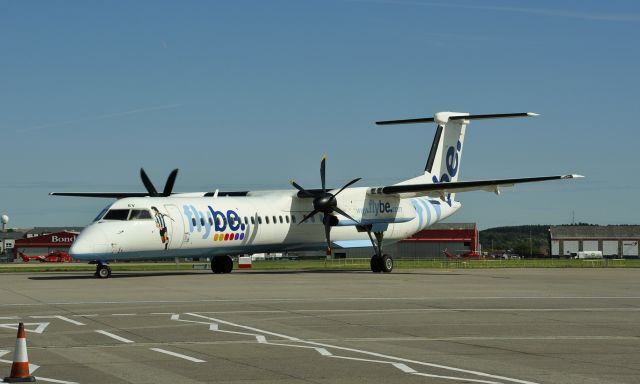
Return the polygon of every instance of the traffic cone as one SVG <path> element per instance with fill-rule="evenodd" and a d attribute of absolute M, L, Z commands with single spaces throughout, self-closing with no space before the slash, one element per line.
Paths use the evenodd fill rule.
<path fill-rule="evenodd" d="M 12 364 L 10 376 L 3 379 L 5 383 L 35 382 L 36 381 L 35 377 L 30 375 L 28 358 L 25 332 L 23 322 L 19 323 L 16 345 L 14 355 L 13 364 Z"/>

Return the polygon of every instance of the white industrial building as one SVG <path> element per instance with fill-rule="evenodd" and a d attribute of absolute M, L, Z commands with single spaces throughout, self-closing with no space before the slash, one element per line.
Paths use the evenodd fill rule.
<path fill-rule="evenodd" d="M 640 233 L 640 225 L 584 226 L 573 225 L 569 226 L 551 226 L 549 230 L 550 251 L 552 257 L 571 257 L 582 251 L 601 251 L 604 258 L 638 258 L 639 253 Z"/>

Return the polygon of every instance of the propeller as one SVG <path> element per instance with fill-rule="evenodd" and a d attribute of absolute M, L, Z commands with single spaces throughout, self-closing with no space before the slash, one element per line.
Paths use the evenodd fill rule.
<path fill-rule="evenodd" d="M 358 222 L 337 206 L 337 201 L 336 196 L 348 187 L 360 180 L 362 178 L 357 178 L 352 180 L 346 184 L 339 190 L 335 193 L 326 190 L 326 179 L 325 175 L 326 163 L 326 156 L 323 155 L 320 166 L 320 172 L 322 191 L 310 191 L 305 189 L 291 179 L 291 185 L 307 196 L 313 198 L 313 210 L 309 213 L 305 215 L 299 223 L 300 224 L 319 213 L 323 213 L 323 221 L 327 246 L 327 255 L 331 255 L 331 243 L 330 234 L 332 223 L 331 219 L 335 218 L 334 213 L 337 213 L 346 217 L 355 222 Z"/>
<path fill-rule="evenodd" d="M 140 175 L 143 183 L 146 189 L 151 197 L 169 197 L 171 194 L 174 186 L 178 171 L 178 169 L 174 169 L 169 175 L 166 182 L 162 193 L 159 193 L 156 189 L 146 173 L 142 167 L 140 170 Z"/>

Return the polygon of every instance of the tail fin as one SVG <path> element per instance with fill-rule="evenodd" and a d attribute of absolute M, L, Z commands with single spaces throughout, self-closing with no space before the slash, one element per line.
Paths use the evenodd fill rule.
<path fill-rule="evenodd" d="M 466 127 L 471 120 L 523 117 L 538 116 L 534 113 L 520 113 L 498 114 L 472 115 L 468 113 L 450 112 L 438 112 L 431 118 L 423 118 L 402 120 L 382 121 L 375 123 L 381 125 L 425 123 L 437 123 L 438 125 L 424 171 L 423 175 L 399 183 L 399 185 L 452 182 L 458 180 Z M 446 199 L 450 201 L 454 199 L 454 195 L 452 194 Z"/>
<path fill-rule="evenodd" d="M 454 181 L 458 179 L 466 126 L 469 120 L 448 120 L 454 116 L 468 116 L 468 113 L 440 112 L 435 115 L 434 119 L 438 126 L 426 164 L 424 174 L 434 183 Z"/>

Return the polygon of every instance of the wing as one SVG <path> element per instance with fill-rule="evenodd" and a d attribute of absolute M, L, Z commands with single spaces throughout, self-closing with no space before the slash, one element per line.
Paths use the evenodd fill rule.
<path fill-rule="evenodd" d="M 453 193 L 473 191 L 487 191 L 499 194 L 500 188 L 507 187 L 512 187 L 517 184 L 537 182 L 553 180 L 559 180 L 577 178 L 581 178 L 584 176 L 573 174 L 568 175 L 564 175 L 522 178 L 470 181 L 421 184 L 394 185 L 377 188 L 373 188 L 371 192 L 375 194 L 391 194 L 402 195 L 403 197 L 420 196 L 426 196 L 441 197 L 449 193 Z"/>

